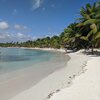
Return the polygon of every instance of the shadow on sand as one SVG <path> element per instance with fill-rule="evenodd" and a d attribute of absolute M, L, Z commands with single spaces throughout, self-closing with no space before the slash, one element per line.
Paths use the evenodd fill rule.
<path fill-rule="evenodd" d="M 83 49 L 85 50 L 79 50 L 79 52 L 85 54 L 86 55 L 88 55 L 92 57 L 100 57 L 100 50 L 98 49 L 94 49 L 94 52 L 92 53 L 91 49 L 87 50 Z M 66 50 L 66 53 L 71 53 L 78 52 L 77 50 Z"/>
<path fill-rule="evenodd" d="M 100 50 L 94 50 L 93 55 L 92 52 L 89 50 L 86 51 L 85 49 L 82 53 L 88 55 L 92 56 L 93 57 L 100 57 Z"/>

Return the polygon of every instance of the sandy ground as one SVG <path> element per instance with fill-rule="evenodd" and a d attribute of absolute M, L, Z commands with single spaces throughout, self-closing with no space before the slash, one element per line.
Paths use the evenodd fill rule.
<path fill-rule="evenodd" d="M 100 56 L 95 56 L 93 57 L 94 56 L 90 57 L 90 59 L 87 63 L 86 67 L 85 68 L 86 72 L 85 73 L 80 75 L 81 76 L 76 77 L 74 81 L 73 80 L 73 85 L 72 85 L 68 88 L 63 89 L 59 92 L 54 94 L 51 98 L 50 100 L 100 100 Z"/>
<path fill-rule="evenodd" d="M 84 72 L 83 70 L 86 63 L 89 58 L 87 56 L 77 53 L 73 53 L 68 55 L 72 58 L 71 59 L 67 64 L 66 67 L 63 68 L 53 73 L 47 77 L 42 80 L 34 86 L 31 88 L 27 90 L 26 90 L 10 99 L 11 100 L 45 100 L 51 97 L 52 95 L 53 94 L 57 92 L 61 89 L 66 88 L 64 87 L 68 87 L 72 84 L 72 80 L 76 77 L 75 76 L 79 75 L 83 72 Z M 58 98 L 60 97 L 56 96 L 54 97 L 58 97 L 57 99 L 55 98 L 54 100 L 58 100 Z M 59 100 L 63 100 L 64 99 L 59 99 Z"/>

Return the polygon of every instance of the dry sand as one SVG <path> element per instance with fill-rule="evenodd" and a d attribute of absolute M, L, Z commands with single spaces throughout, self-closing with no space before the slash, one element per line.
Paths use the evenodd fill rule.
<path fill-rule="evenodd" d="M 100 56 L 97 57 L 97 56 L 92 57 L 94 56 L 90 57 L 90 59 L 87 63 L 86 67 L 85 68 L 86 72 L 83 74 L 75 78 L 74 82 L 73 80 L 73 85 L 68 88 L 63 89 L 59 92 L 53 95 L 50 100 L 100 100 Z"/>

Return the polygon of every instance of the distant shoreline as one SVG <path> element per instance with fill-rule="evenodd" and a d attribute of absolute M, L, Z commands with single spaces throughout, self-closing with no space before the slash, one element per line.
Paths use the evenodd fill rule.
<path fill-rule="evenodd" d="M 38 50 L 51 51 L 58 51 L 64 53 L 66 53 L 66 50 L 63 48 L 58 49 L 54 48 L 42 48 L 34 47 L 36 48 L 29 47 L 31 48 L 27 47 L 0 47 L 1 48 L 18 48 L 25 49 Z"/>

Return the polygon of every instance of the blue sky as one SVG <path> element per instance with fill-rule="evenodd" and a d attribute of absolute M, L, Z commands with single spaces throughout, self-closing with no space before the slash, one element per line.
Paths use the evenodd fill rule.
<path fill-rule="evenodd" d="M 70 23 L 75 22 L 77 17 L 79 17 L 79 12 L 81 7 L 84 6 L 85 6 L 86 3 L 92 3 L 100 0 L 0 0 L 0 42 L 20 41 L 25 41 L 30 39 L 33 40 L 39 37 L 42 37 L 56 35 L 60 34 Z"/>

